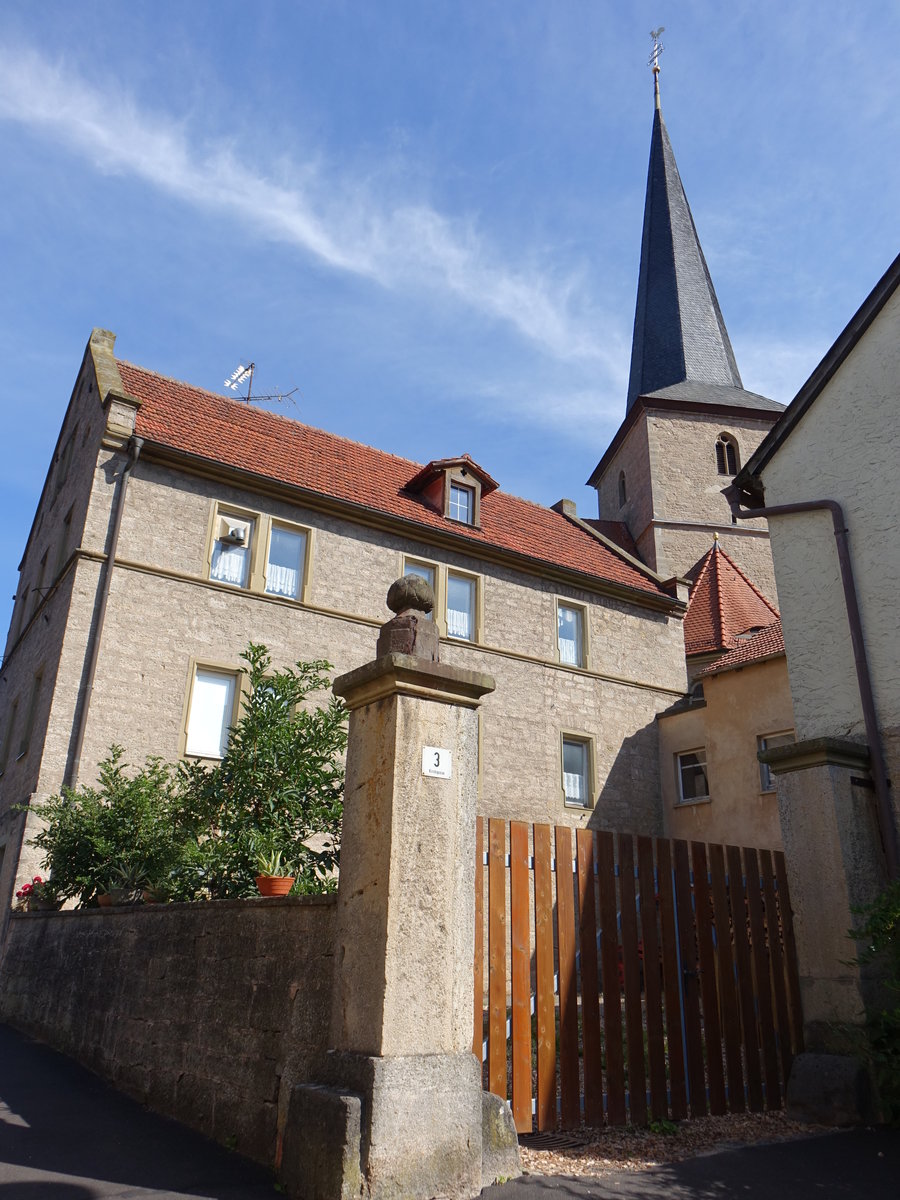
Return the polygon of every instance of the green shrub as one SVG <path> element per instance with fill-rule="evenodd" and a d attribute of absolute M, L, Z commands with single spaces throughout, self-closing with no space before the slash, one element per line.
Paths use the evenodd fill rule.
<path fill-rule="evenodd" d="M 272 671 L 270 655 L 265 646 L 251 644 L 242 656 L 247 665 L 248 689 L 222 761 L 212 766 L 198 763 L 183 766 L 181 774 L 185 802 L 192 813 L 201 814 L 205 836 L 198 841 L 197 859 L 202 885 L 209 895 L 222 898 L 254 895 L 259 858 L 279 852 L 296 875 L 295 891 L 305 893 L 328 891 L 334 887 L 333 870 L 338 863 L 344 777 L 341 754 L 346 745 L 346 709 L 332 696 L 324 707 L 308 704 L 311 694 L 329 687 L 327 661 L 297 662 L 293 668 Z"/>
<path fill-rule="evenodd" d="M 346 710 L 333 696 L 320 708 L 310 704 L 311 694 L 329 687 L 327 661 L 297 662 L 294 667 L 273 672 L 267 647 L 251 643 L 244 655 L 249 686 L 222 761 L 214 765 L 194 762 L 172 765 L 150 757 L 141 769 L 128 770 L 122 747 L 115 744 L 100 765 L 97 785 L 68 789 L 31 808 L 45 825 L 29 843 L 44 851 L 44 863 L 57 894 L 91 906 L 100 894 L 118 886 L 134 892 L 149 886 L 159 897 L 183 900 L 253 896 L 260 857 L 280 856 L 296 875 L 295 893 L 306 894 L 333 890 L 339 851 L 344 774 L 341 754 L 346 745 Z"/>
<path fill-rule="evenodd" d="M 882 978 L 887 1002 L 878 1010 L 867 1014 L 866 1027 L 868 1039 L 868 1052 L 876 1078 L 885 1119 L 894 1126 L 900 1124 L 900 880 L 895 880 L 869 905 L 853 911 L 864 920 L 859 926 L 850 931 L 850 936 L 867 944 L 859 959 L 859 963 L 878 962 L 885 972 Z"/>
<path fill-rule="evenodd" d="M 157 758 L 149 758 L 143 767 L 129 774 L 122 746 L 114 745 L 100 765 L 98 785 L 66 790 L 31 808 L 45 825 L 29 843 L 44 851 L 43 863 L 60 898 L 77 898 L 82 905 L 95 904 L 97 896 L 128 881 L 129 890 L 150 885 L 167 894 L 177 893 L 183 847 L 197 835 L 180 800 L 181 786 L 176 769 Z"/>

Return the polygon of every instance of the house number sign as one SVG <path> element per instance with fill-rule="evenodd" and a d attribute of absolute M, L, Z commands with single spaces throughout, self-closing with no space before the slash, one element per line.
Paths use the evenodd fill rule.
<path fill-rule="evenodd" d="M 450 779 L 452 775 L 452 762 L 451 753 L 448 749 L 425 746 L 422 752 L 422 772 L 424 776 L 445 779 Z"/>

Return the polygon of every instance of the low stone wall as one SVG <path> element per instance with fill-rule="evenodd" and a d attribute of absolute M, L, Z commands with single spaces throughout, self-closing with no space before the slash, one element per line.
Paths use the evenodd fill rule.
<path fill-rule="evenodd" d="M 0 971 L 0 1019 L 70 1055 L 137 1099 L 268 1165 L 277 1164 L 292 1084 L 318 1079 L 330 1024 L 334 897 L 232 901 L 12 915 Z"/>

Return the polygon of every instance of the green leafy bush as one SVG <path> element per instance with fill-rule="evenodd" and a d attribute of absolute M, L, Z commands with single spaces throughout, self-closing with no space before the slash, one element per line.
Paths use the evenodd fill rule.
<path fill-rule="evenodd" d="M 148 886 L 161 898 L 181 899 L 242 897 L 255 894 L 259 859 L 279 855 L 296 876 L 294 891 L 303 894 L 333 890 L 339 851 L 344 776 L 342 752 L 346 745 L 346 710 L 334 696 L 318 708 L 309 701 L 313 693 L 329 688 L 327 661 L 299 662 L 292 668 L 274 671 L 267 647 L 251 643 L 246 652 L 248 689 L 222 761 L 213 765 L 195 762 L 175 766 L 150 757 L 142 768 L 129 771 L 120 745 L 100 764 L 98 785 L 68 789 L 33 808 L 45 826 L 30 842 L 44 851 L 44 862 L 59 895 L 93 905 L 98 894 L 127 883 L 129 891 Z"/>
<path fill-rule="evenodd" d="M 240 718 L 232 728 L 224 758 L 214 766 L 198 763 L 185 766 L 182 771 L 186 802 L 192 812 L 202 814 L 206 835 L 198 844 L 198 858 L 202 887 L 213 897 L 237 897 L 255 894 L 259 858 L 280 852 L 296 876 L 295 892 L 306 893 L 326 891 L 334 888 L 333 870 L 338 863 L 344 777 L 341 754 L 346 745 L 346 709 L 333 695 L 324 707 L 308 704 L 311 694 L 328 688 L 330 664 L 324 661 L 299 662 L 292 668 L 274 671 L 266 646 L 251 644 L 242 656 L 247 665 L 248 693 L 244 698 Z"/>
<path fill-rule="evenodd" d="M 149 758 L 143 767 L 129 774 L 122 747 L 115 744 L 100 765 L 98 785 L 65 790 L 32 808 L 45 824 L 30 843 L 44 851 L 44 863 L 56 892 L 61 898 L 77 898 L 83 906 L 95 903 L 97 896 L 129 880 L 131 887 L 152 886 L 168 894 L 178 894 L 182 847 L 196 837 L 197 829 L 180 800 L 181 786 L 176 769 L 157 758 Z"/>

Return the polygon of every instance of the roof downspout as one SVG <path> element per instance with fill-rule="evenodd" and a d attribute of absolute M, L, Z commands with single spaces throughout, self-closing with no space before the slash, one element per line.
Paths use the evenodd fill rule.
<path fill-rule="evenodd" d="M 876 817 L 883 845 L 888 872 L 892 880 L 900 875 L 900 856 L 897 833 L 881 736 L 879 731 L 874 697 L 849 549 L 846 521 L 841 505 L 835 500 L 827 499 L 748 509 L 740 508 L 740 493 L 735 486 L 723 490 L 736 519 L 768 518 L 805 512 L 826 510 L 831 513 L 836 541 L 839 564 L 867 740 L 870 752 L 870 765 L 876 796 Z"/>
<path fill-rule="evenodd" d="M 79 777 L 82 751 L 97 665 L 111 582 L 112 571 L 116 555 L 129 477 L 138 459 L 144 443 L 144 438 L 134 436 L 128 441 L 129 458 L 119 478 L 115 497 L 108 553 L 102 568 L 99 603 L 93 625 L 79 698 L 77 722 L 74 733 L 63 783 L 67 788 L 76 788 Z"/>

